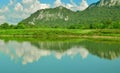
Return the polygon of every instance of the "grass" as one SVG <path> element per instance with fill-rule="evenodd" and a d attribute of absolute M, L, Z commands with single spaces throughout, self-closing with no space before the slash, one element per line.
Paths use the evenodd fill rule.
<path fill-rule="evenodd" d="M 64 34 L 74 35 L 86 33 L 90 32 L 92 30 L 88 30 L 74 29 L 55 29 L 49 28 L 50 29 L 45 28 L 47 29 L 40 28 L 42 29 L 38 28 L 40 29 L 10 29 L 4 30 L 0 30 L 0 35 L 66 35 Z"/>
<path fill-rule="evenodd" d="M 90 37 L 95 38 L 95 36 L 99 38 L 100 37 L 104 38 L 105 35 L 107 37 L 105 38 L 110 37 L 115 37 L 120 38 L 120 29 L 68 29 L 54 28 L 36 28 L 31 29 L 1 29 L 0 32 L 0 37 L 40 37 L 45 38 L 47 37 L 56 38 L 60 37 L 58 38 L 62 37 L 61 38 L 65 37 L 69 38 L 73 37 L 77 38 L 86 36 L 84 37 Z"/>
<path fill-rule="evenodd" d="M 88 30 L 74 29 L 55 29 L 49 28 L 50 29 L 45 28 L 47 29 L 40 28 L 42 29 L 38 28 L 40 29 L 10 29 L 4 30 L 0 30 L 0 34 L 38 34 L 45 33 L 43 34 L 48 33 L 58 33 L 58 32 L 63 34 L 66 33 L 76 33 L 74 34 L 81 33 L 86 33 L 91 31 L 92 30 Z"/>

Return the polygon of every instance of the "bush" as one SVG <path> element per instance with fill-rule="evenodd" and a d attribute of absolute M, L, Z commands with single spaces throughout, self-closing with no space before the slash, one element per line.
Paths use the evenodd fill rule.
<path fill-rule="evenodd" d="M 6 29 L 10 28 L 8 23 L 4 23 L 0 25 L 0 28 L 5 29 Z"/>

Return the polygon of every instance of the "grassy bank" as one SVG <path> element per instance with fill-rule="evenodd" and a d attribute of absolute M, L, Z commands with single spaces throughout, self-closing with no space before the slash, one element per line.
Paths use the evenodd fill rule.
<path fill-rule="evenodd" d="M 113 38 L 117 37 L 115 38 L 120 38 L 120 30 L 118 29 L 61 29 L 55 28 L 57 29 L 53 28 L 43 28 L 45 29 L 41 28 L 37 28 L 39 29 L 8 29 L 4 30 L 6 29 L 1 29 L 0 32 L 0 37 L 40 37 L 44 38 L 48 37 L 55 38 L 61 38 L 65 37 L 69 38 L 73 37 L 71 38 L 75 37 L 73 38 L 81 38 L 79 37 L 83 38 L 81 37 L 90 38 L 88 37 L 97 38 L 105 38 L 103 37 L 108 38 Z"/>

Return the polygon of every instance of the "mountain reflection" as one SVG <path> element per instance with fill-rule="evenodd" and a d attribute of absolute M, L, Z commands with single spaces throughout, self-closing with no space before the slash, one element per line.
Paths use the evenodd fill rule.
<path fill-rule="evenodd" d="M 73 58 L 78 55 L 82 55 L 81 56 L 83 59 L 88 57 L 89 53 L 98 57 L 110 60 L 112 60 L 116 59 L 120 57 L 120 43 L 113 43 L 112 41 L 108 41 L 107 43 L 103 41 L 92 41 L 86 40 L 78 41 L 80 40 L 76 41 L 60 41 L 54 42 L 56 41 L 42 42 L 25 42 L 11 41 L 5 42 L 4 40 L 0 40 L 0 52 L 1 52 L 8 55 L 11 59 L 17 61 L 15 60 L 20 61 L 18 60 L 22 61 L 22 64 L 32 63 L 37 61 L 41 59 L 43 57 L 54 56 L 56 59 L 61 60 L 62 60 L 63 57 L 66 56 Z"/>
<path fill-rule="evenodd" d="M 73 46 L 73 47 L 66 49 L 68 50 L 63 51 L 51 50 L 52 49 L 48 49 L 52 47 L 49 46 L 53 46 L 54 45 L 52 45 L 48 43 L 47 44 L 42 42 L 40 43 L 39 41 L 39 45 L 40 44 L 48 46 L 49 48 L 40 47 L 42 48 L 40 48 L 34 45 L 33 45 L 29 42 L 24 42 L 10 41 L 6 43 L 2 40 L 0 40 L 0 52 L 4 53 L 10 56 L 12 60 L 18 60 L 22 59 L 22 64 L 32 63 L 36 61 L 37 61 L 43 57 L 50 56 L 50 55 L 54 55 L 56 59 L 60 60 L 60 58 L 61 60 L 63 56 L 68 56 L 73 57 L 77 55 L 78 54 L 79 54 L 83 57 L 81 58 L 85 58 L 87 57 L 89 52 L 88 51 L 86 48 L 82 47 Z M 57 45 L 56 42 L 54 46 L 55 46 L 59 46 L 60 48 L 60 44 Z M 62 48 L 60 49 L 62 50 Z"/>

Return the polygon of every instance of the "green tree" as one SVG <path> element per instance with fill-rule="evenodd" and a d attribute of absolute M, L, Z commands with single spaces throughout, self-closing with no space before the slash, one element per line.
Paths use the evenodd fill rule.
<path fill-rule="evenodd" d="M 24 29 L 25 27 L 25 25 L 21 23 L 19 23 L 16 28 L 17 29 Z"/>
<path fill-rule="evenodd" d="M 3 29 L 7 29 L 10 28 L 8 23 L 3 23 L 3 25 L 2 23 L 0 27 Z"/>
<path fill-rule="evenodd" d="M 16 27 L 16 25 L 10 25 L 10 27 L 9 25 L 10 29 L 15 29 Z"/>

